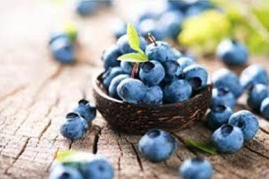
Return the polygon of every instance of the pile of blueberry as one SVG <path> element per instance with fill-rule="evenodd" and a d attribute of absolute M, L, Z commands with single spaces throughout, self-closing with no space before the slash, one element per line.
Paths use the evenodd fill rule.
<path fill-rule="evenodd" d="M 83 152 L 74 152 L 70 151 L 66 152 L 63 151 L 59 153 L 67 153 L 62 157 L 57 157 L 53 164 L 51 168 L 49 179 L 110 179 L 114 178 L 114 170 L 110 162 L 108 162 L 105 158 L 101 156 Z"/>
<path fill-rule="evenodd" d="M 153 7 L 150 5 L 142 10 L 142 11 L 138 13 L 136 19 L 134 23 L 139 32 L 142 36 L 146 38 L 147 34 L 150 33 L 158 40 L 163 40 L 161 39 L 167 38 L 176 39 L 182 29 L 182 24 L 186 18 L 197 15 L 207 10 L 216 8 L 210 0 L 205 0 L 183 1 L 168 0 L 163 2 L 160 7 Z M 120 38 L 122 35 L 126 34 L 126 29 L 127 23 L 123 22 L 118 22 L 115 26 L 114 30 L 114 34 L 116 39 Z"/>
<path fill-rule="evenodd" d="M 65 25 L 63 32 L 56 32 L 51 35 L 49 42 L 49 49 L 54 58 L 59 62 L 63 64 L 71 64 L 75 62 L 75 44 L 77 40 L 78 33 L 76 27 L 71 23 L 69 23 Z"/>
<path fill-rule="evenodd" d="M 147 44 L 145 39 L 136 32 L 133 34 L 127 33 L 119 38 L 116 45 L 106 50 L 103 55 L 102 58 L 104 64 L 105 72 L 103 75 L 103 86 L 107 89 L 109 96 L 130 103 L 138 104 L 155 105 L 182 102 L 190 98 L 207 85 L 208 78 L 208 74 L 206 69 L 196 63 L 194 59 L 183 55 L 181 52 L 172 47 L 167 43 L 163 41 L 155 41 L 154 37 L 150 34 L 148 36 L 152 44 Z M 135 35 L 139 45 L 136 49 L 134 48 L 135 44 L 130 43 Z M 128 28 L 132 26 L 129 24 Z"/>
<path fill-rule="evenodd" d="M 96 115 L 96 109 L 95 105 L 90 102 L 86 100 L 83 99 L 78 102 L 78 106 L 75 108 L 73 112 L 67 114 L 66 117 L 66 121 L 61 125 L 60 130 L 61 134 L 66 138 L 72 140 L 76 140 L 82 138 L 85 134 L 87 130 L 91 127 L 91 121 L 95 119 Z"/>
<path fill-rule="evenodd" d="M 79 0 L 76 5 L 76 10 L 77 14 L 79 14 L 81 16 L 88 16 L 93 14 L 97 12 L 98 9 L 102 6 L 106 6 L 110 7 L 112 5 L 113 1 L 114 0 Z"/>

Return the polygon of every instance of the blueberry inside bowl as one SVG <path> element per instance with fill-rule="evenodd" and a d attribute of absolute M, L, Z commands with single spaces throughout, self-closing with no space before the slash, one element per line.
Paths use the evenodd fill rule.
<path fill-rule="evenodd" d="M 171 132 L 175 132 L 185 128 L 191 127 L 195 122 L 202 119 L 208 108 L 210 104 L 211 97 L 212 91 L 212 84 L 208 84 L 203 88 L 196 91 L 194 96 L 182 102 L 173 103 L 169 104 L 153 105 L 137 104 L 128 103 L 110 96 L 109 97 L 107 89 L 104 85 L 103 76 L 103 72 L 93 79 L 93 89 L 96 106 L 98 110 L 111 127 L 115 130 L 131 134 L 142 134 L 149 130 L 149 129 L 156 128 L 162 129 Z"/>

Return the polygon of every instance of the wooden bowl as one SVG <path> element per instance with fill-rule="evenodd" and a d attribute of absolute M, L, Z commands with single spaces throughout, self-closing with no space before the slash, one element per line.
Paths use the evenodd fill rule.
<path fill-rule="evenodd" d="M 106 90 L 103 86 L 102 79 L 102 73 L 94 79 L 93 82 L 93 86 L 94 96 L 96 104 L 97 109 L 112 128 L 115 130 L 131 134 L 143 134 L 149 130 L 149 129 L 156 128 L 162 129 L 171 132 L 175 132 L 180 130 L 184 128 L 190 127 L 197 121 L 202 119 L 208 108 L 210 104 L 212 88 L 212 84 L 209 84 L 202 90 L 197 94 L 188 100 L 181 103 L 167 104 L 156 106 L 158 105 L 146 105 L 130 104 L 108 96 Z"/>

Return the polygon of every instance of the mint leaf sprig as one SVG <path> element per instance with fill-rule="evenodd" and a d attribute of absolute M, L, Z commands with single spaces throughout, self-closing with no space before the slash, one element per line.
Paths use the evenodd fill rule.
<path fill-rule="evenodd" d="M 189 139 L 185 139 L 184 142 L 187 147 L 195 148 L 199 150 L 209 154 L 212 155 L 216 155 L 217 153 L 217 149 L 210 143 L 208 143 L 196 140 Z"/>
<path fill-rule="evenodd" d="M 125 54 L 119 57 L 118 60 L 131 62 L 138 63 L 144 62 L 148 61 L 147 55 L 145 53 L 140 47 L 140 38 L 137 31 L 133 25 L 132 24 L 128 24 L 127 29 L 127 35 L 129 44 L 132 49 L 137 52 Z"/>

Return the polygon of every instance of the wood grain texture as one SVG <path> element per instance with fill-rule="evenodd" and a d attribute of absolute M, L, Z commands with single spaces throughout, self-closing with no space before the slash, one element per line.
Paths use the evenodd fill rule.
<path fill-rule="evenodd" d="M 112 131 L 111 129 L 99 114 L 91 129 L 82 140 L 74 141 L 68 141 L 59 134 L 59 125 L 64 119 L 65 114 L 71 110 L 81 98 L 92 99 L 92 93 L 91 78 L 102 71 L 100 58 L 102 51 L 114 42 L 110 31 L 111 25 L 119 15 L 126 19 L 132 16 L 137 9 L 139 1 L 135 0 L 128 1 L 122 0 L 117 1 L 118 5 L 115 9 L 106 9 L 89 18 L 79 18 L 73 12 L 72 6 L 68 3 L 62 5 L 51 3 L 52 0 L 40 1 L 22 0 L 24 1 L 11 0 L 7 1 L 0 1 L 0 134 L 0 179 L 47 179 L 49 168 L 58 150 L 69 149 L 91 152 L 105 155 L 114 165 L 117 179 L 151 178 L 156 179 L 178 179 L 178 168 L 185 159 L 199 155 L 209 159 L 214 165 L 214 179 L 225 179 L 229 178 L 236 179 L 258 179 L 269 178 L 269 122 L 264 119 L 260 118 L 260 129 L 254 140 L 247 143 L 243 149 L 236 154 L 210 156 L 199 151 L 186 147 L 183 143 L 184 139 L 194 138 L 200 140 L 206 141 L 210 140 L 210 132 L 206 127 L 204 122 L 200 122 L 192 128 L 175 133 L 180 143 L 180 148 L 172 158 L 165 162 L 158 164 L 153 164 L 145 160 L 138 152 L 137 145 L 140 136 L 132 136 Z M 47 49 L 47 42 L 50 31 L 61 27 L 62 24 L 70 19 L 76 21 L 80 30 L 80 43 L 77 50 L 77 56 L 79 63 L 74 66 L 61 66 L 52 59 Z M 204 58 L 199 60 L 201 64 L 207 67 L 210 73 L 224 66 L 216 60 Z M 261 63 L 269 70 L 268 57 L 252 57 L 251 62 Z M 245 94 L 239 100 L 238 109 L 247 108 L 245 104 Z"/>

